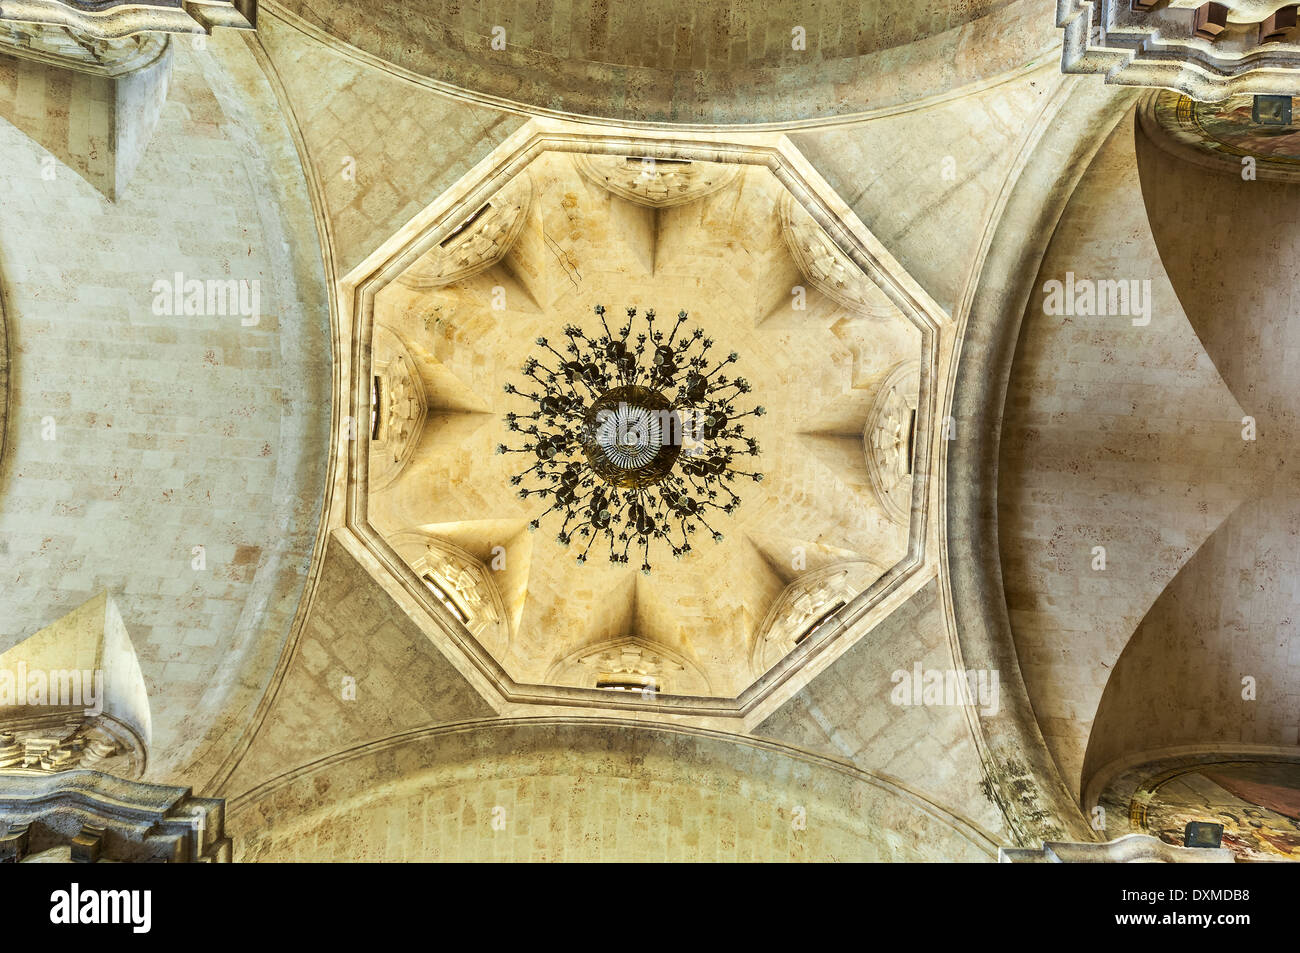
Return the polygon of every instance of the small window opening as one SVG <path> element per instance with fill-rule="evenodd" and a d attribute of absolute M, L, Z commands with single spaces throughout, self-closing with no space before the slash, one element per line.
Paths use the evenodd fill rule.
<path fill-rule="evenodd" d="M 649 692 L 653 693 L 659 690 L 654 676 L 641 676 L 630 674 L 602 674 L 597 679 L 596 688 L 601 690 L 618 691 Z"/>
<path fill-rule="evenodd" d="M 692 164 L 692 160 L 682 159 L 626 156 L 625 158 L 628 165 L 641 165 L 646 164 L 648 160 L 656 165 L 670 165 L 687 166 Z"/>
<path fill-rule="evenodd" d="M 455 229 L 444 239 L 440 242 L 439 247 L 446 247 L 458 236 L 471 226 L 487 212 L 491 209 L 491 203 L 486 203 L 481 207 Z"/>
<path fill-rule="evenodd" d="M 796 646 L 802 643 L 815 632 L 842 608 L 846 605 L 846 601 L 840 600 L 831 606 L 809 625 L 795 638 L 794 643 Z"/>
<path fill-rule="evenodd" d="M 422 578 L 425 584 L 435 596 L 453 615 L 461 623 L 468 623 L 468 615 L 456 600 L 442 586 L 432 574 L 426 573 Z"/>
<path fill-rule="evenodd" d="M 909 476 L 913 474 L 916 429 L 916 410 L 912 409 L 910 415 L 907 452 L 907 472 Z"/>

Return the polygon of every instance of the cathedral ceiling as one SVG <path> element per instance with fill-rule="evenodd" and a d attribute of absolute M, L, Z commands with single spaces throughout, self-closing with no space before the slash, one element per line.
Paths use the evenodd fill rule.
<path fill-rule="evenodd" d="M 1154 236 L 1186 314 L 1215 369 L 1242 407 L 1216 460 L 1219 485 L 1241 486 L 1240 502 L 1195 553 L 1137 626 L 1103 696 L 1088 760 L 1089 772 L 1142 749 L 1201 744 L 1294 748 L 1300 741 L 1300 652 L 1296 643 L 1297 503 L 1295 377 L 1288 355 L 1296 353 L 1295 290 L 1272 276 L 1268 262 L 1298 246 L 1294 230 L 1274 210 L 1293 205 L 1300 196 L 1294 181 L 1243 180 L 1240 173 L 1178 166 L 1181 160 L 1139 137 L 1138 161 Z M 1193 264 L 1205 256 L 1207 239 L 1215 249 L 1232 249 L 1234 265 L 1211 278 Z M 1216 195 L 1229 196 L 1234 215 L 1224 217 Z M 1168 184 L 1176 179 L 1184 186 L 1176 191 Z"/>
<path fill-rule="evenodd" d="M 1295 240 L 1273 210 L 1294 201 L 1292 182 L 1244 177 L 1241 164 L 1203 164 L 1185 148 L 1172 151 L 1130 115 L 1115 129 L 1078 185 L 1042 263 L 1019 343 L 1008 399 L 999 475 L 999 524 L 1003 578 L 1019 662 L 1041 731 L 1075 797 L 1096 799 L 1096 778 L 1120 761 L 1151 760 L 1161 749 L 1291 750 L 1297 742 L 1296 658 L 1293 639 L 1294 479 L 1289 466 L 1294 386 L 1283 355 L 1292 352 L 1288 316 L 1296 311 L 1290 286 L 1271 281 L 1265 263 Z M 1070 280 L 1079 294 L 1100 275 L 1119 275 L 1148 300 L 1139 309 L 1073 308 L 1073 315 L 1050 308 L 1047 282 Z M 1128 237 L 1124 245 L 1107 245 L 1097 239 L 1119 226 Z"/>
<path fill-rule="evenodd" d="M 1088 733 L 1105 685 L 1131 633 L 1160 593 L 1211 532 L 1244 498 L 1245 486 L 1222 469 L 1225 455 L 1242 453 L 1240 407 L 1205 353 L 1165 273 L 1147 220 L 1136 169 L 1133 120 L 1127 117 L 1111 135 L 1075 191 L 1039 272 L 1013 369 L 999 471 L 999 530 L 1008 608 L 1020 663 L 1040 726 L 1069 783 L 1078 793 Z M 1042 288 L 1051 279 L 1065 280 L 1068 271 L 1084 283 L 1095 275 L 1136 274 L 1149 282 L 1149 325 L 1141 314 L 1056 315 Z M 1123 246 L 1097 240 L 1124 220 L 1130 241 Z"/>
<path fill-rule="evenodd" d="M 245 857 L 286 858 L 309 843 L 342 859 L 370 848 L 328 832 L 354 810 L 373 826 L 408 824 L 431 786 L 473 812 L 498 782 L 523 804 L 537 793 L 509 772 L 552 770 L 545 797 L 574 802 L 588 764 L 613 744 L 629 759 L 592 782 L 614 799 L 702 804 L 699 790 L 719 791 L 761 855 L 987 859 L 995 842 L 1095 837 L 1083 811 L 1100 798 L 1123 830 L 1171 831 L 1188 810 L 1233 811 L 1241 844 L 1265 850 L 1246 806 L 1268 803 L 1268 833 L 1294 821 L 1294 766 L 1277 751 L 1297 744 L 1291 393 L 1290 288 L 1269 270 L 1295 242 L 1273 210 L 1294 203 L 1292 127 L 1252 131 L 1236 101 L 1205 107 L 1087 84 L 1037 61 L 1057 27 L 1025 0 L 925 7 L 695 7 L 672 22 L 643 5 L 614 4 L 592 19 L 544 9 L 266 2 L 256 38 L 174 49 L 176 74 L 157 126 L 167 160 L 107 187 L 89 167 L 47 189 L 62 215 L 43 221 L 32 189 L 44 147 L 59 157 L 62 112 L 37 110 L 25 133 L 6 124 L 0 276 L 5 282 L 2 554 L 12 558 L 3 650 L 106 589 L 135 647 L 153 718 L 151 774 L 233 797 Z M 529 424 L 530 360 L 565 361 L 567 342 L 619 337 L 628 307 L 702 332 L 736 391 L 740 480 L 712 485 L 727 509 L 693 517 L 680 561 L 663 538 L 621 564 L 602 535 L 583 564 L 545 497 L 520 496 Z M 120 289 L 149 286 L 176 245 L 200 268 L 247 260 L 279 306 L 255 330 L 139 319 Z M 1004 694 L 991 705 L 898 703 L 893 675 L 921 670 L 998 673 Z M 1135 277 L 1133 313 L 1061 315 L 1044 305 L 1046 281 Z M 785 791 L 800 783 L 830 823 L 805 840 L 786 836 Z M 97 211 L 93 263 L 48 273 L 87 207 Z M 17 117 L 31 96 L 67 97 L 69 84 L 32 59 L 48 85 L 0 84 L 0 107 Z M 477 852 L 424 824 L 402 850 Z M 204 224 L 170 201 L 175 182 L 196 182 Z M 753 799 L 730 796 L 760 760 L 772 773 Z M 76 444 L 33 437 L 51 412 Z M 77 296 L 104 273 L 115 291 L 92 301 Z M 1241 159 L 1257 159 L 1264 183 L 1239 179 Z M 126 368 L 110 379 L 87 340 Z M 851 822 L 864 806 L 880 821 L 868 832 Z M 1231 172 L 1233 219 L 1219 198 Z M 88 517 L 114 531 L 85 537 Z M 200 543 L 211 575 L 190 561 Z"/>
<path fill-rule="evenodd" d="M 369 362 L 356 372 L 366 385 L 357 414 L 367 467 L 356 475 L 355 531 L 452 638 L 497 671 L 507 694 L 529 684 L 590 691 L 613 677 L 640 677 L 657 695 L 735 698 L 795 651 L 800 658 L 844 650 L 880 602 L 920 564 L 927 484 L 911 473 L 929 452 L 913 438 L 933 399 L 922 387 L 922 367 L 932 366 L 936 327 L 943 318 L 887 256 L 874 249 L 849 257 L 792 191 L 806 174 L 797 157 L 729 147 L 730 161 L 711 143 L 665 148 L 649 137 L 624 149 L 593 137 L 594 153 L 546 147 L 525 129 L 451 193 L 465 198 L 429 213 L 433 228 L 411 228 L 386 246 L 378 278 L 363 277 L 357 333 L 369 340 Z M 534 356 L 555 364 L 567 325 L 591 334 L 626 321 L 627 307 L 673 316 L 684 310 L 716 348 L 711 373 L 732 369 L 748 390 L 742 425 L 759 452 L 734 469 L 759 474 L 713 492 L 728 505 L 691 519 L 690 551 L 672 559 L 671 540 L 657 540 L 624 565 L 610 560 L 629 548 L 616 537 L 558 543 L 564 521 L 536 497 L 521 499 L 513 477 L 536 467 L 537 457 L 498 451 L 515 437 L 504 415 L 530 412 L 529 402 L 502 390 L 503 382 L 546 394 L 521 368 Z M 843 207 L 827 193 L 807 199 L 820 217 Z M 607 306 L 605 326 L 592 309 Z"/>
<path fill-rule="evenodd" d="M 635 122 L 747 124 L 830 118 L 897 106 L 989 80 L 1047 57 L 1057 39 L 1051 19 L 1034 0 L 978 0 L 957 4 L 858 3 L 841 0 L 815 6 L 786 2 L 741 5 L 715 0 L 680 6 L 669 17 L 655 4 L 627 2 L 565 6 L 516 2 L 491 6 L 446 2 L 377 7 L 362 0 L 283 0 L 261 4 L 261 20 L 280 19 L 326 43 L 344 46 L 349 54 L 476 101 L 526 110 Z"/>
<path fill-rule="evenodd" d="M 224 755 L 269 682 L 310 572 L 327 464 L 330 356 L 328 302 L 307 186 L 273 92 L 241 38 L 228 34 L 204 50 L 180 46 L 149 155 L 115 201 L 15 125 L 0 123 L 0 269 L 8 350 L 8 424 L 0 470 L 1 653 L 108 590 L 138 654 L 154 717 L 151 779 L 206 782 L 205 758 Z M 23 80 L 0 84 L 0 100 L 71 147 L 87 130 L 69 119 L 69 75 L 26 60 L 7 60 L 0 73 Z M 236 301 L 208 311 L 207 283 L 199 308 L 185 309 L 187 282 L 243 281 L 247 311 L 236 314 Z"/>

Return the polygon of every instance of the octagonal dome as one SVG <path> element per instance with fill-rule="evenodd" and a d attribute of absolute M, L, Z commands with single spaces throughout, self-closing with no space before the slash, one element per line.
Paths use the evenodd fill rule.
<path fill-rule="evenodd" d="M 447 637 L 442 644 L 512 695 L 572 704 L 663 705 L 668 699 L 708 699 L 728 711 L 803 658 L 848 645 L 871 606 L 919 562 L 925 481 L 912 478 L 929 445 L 916 437 L 927 418 L 933 325 L 858 243 L 839 244 L 853 235 L 818 198 L 782 149 L 576 136 L 547 137 L 525 128 L 373 257 L 357 282 L 355 414 L 359 427 L 351 527 Z M 626 309 L 657 312 L 663 331 L 678 324 L 701 330 L 721 368 L 744 380 L 743 410 L 762 404 L 764 415 L 744 414 L 743 434 L 759 452 L 736 466 L 764 478 L 726 484 L 740 502 L 712 511 L 679 558 L 657 543 L 648 573 L 638 560 L 615 562 L 598 545 L 583 563 L 544 499 L 520 494 L 516 480 L 537 456 L 496 450 L 514 437 L 508 415 L 528 412 L 519 391 L 546 394 L 525 371 L 533 359 L 556 364 L 555 349 L 627 323 Z"/>

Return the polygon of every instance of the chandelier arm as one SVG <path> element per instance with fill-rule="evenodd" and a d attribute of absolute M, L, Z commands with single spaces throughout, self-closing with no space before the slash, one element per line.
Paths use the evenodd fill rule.
<path fill-rule="evenodd" d="M 633 544 L 640 549 L 642 572 L 651 571 L 650 552 L 656 545 L 669 546 L 676 558 L 692 551 L 690 536 L 702 527 L 719 542 L 722 534 L 702 516 L 711 508 L 731 514 L 741 499 L 728 484 L 740 476 L 761 479 L 761 474 L 730 470 L 737 455 L 757 456 L 758 445 L 736 421 L 748 415 L 762 416 L 763 408 L 737 413 L 733 402 L 751 389 L 745 378 L 728 379 L 722 369 L 739 359 L 735 351 L 711 369 L 708 355 L 715 342 L 697 327 L 688 331 L 688 312 L 680 310 L 670 329 L 658 328 L 655 309 L 626 308 L 627 320 L 617 331 L 610 329 L 603 305 L 594 307 L 604 334 L 591 335 L 574 323 L 563 328 L 569 358 L 541 336 L 535 343 L 558 359 L 555 369 L 533 356 L 522 370 L 541 390 L 525 393 L 507 383 L 506 393 L 528 398 L 536 406 L 532 414 L 506 414 L 508 429 L 531 438 L 520 450 L 500 444 L 498 452 L 533 453 L 538 460 L 510 478 L 512 485 L 542 483 L 519 490 L 520 498 L 551 496 L 551 504 L 528 525 L 533 530 L 553 514 L 563 514 L 556 538 L 561 545 L 570 546 L 576 535 L 587 539 L 577 560 L 582 563 L 602 533 L 608 541 L 610 563 L 628 564 Z M 683 417 L 692 414 L 692 447 L 683 454 Z M 599 415 L 614 409 L 613 418 Z"/>
<path fill-rule="evenodd" d="M 682 309 L 678 314 L 676 323 L 674 325 L 669 337 L 668 342 L 671 346 L 675 338 L 678 330 L 688 317 L 688 313 Z"/>

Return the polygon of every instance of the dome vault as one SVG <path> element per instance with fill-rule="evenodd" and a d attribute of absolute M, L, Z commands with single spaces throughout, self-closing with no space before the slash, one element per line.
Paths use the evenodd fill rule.
<path fill-rule="evenodd" d="M 426 634 L 499 710 L 579 708 L 727 719 L 759 717 L 868 632 L 925 577 L 932 441 L 939 327 L 947 320 L 782 135 L 656 138 L 534 118 L 341 282 L 344 324 L 351 332 L 346 524 L 337 533 Z M 650 412 L 614 406 L 604 430 L 587 417 L 630 393 L 674 424 L 631 436 L 604 431 Z M 612 455 L 653 458 L 654 480 L 628 479 L 597 450 L 603 437 Z M 681 420 L 686 430 L 681 447 L 667 445 Z M 631 561 L 607 556 L 630 545 Z"/>

